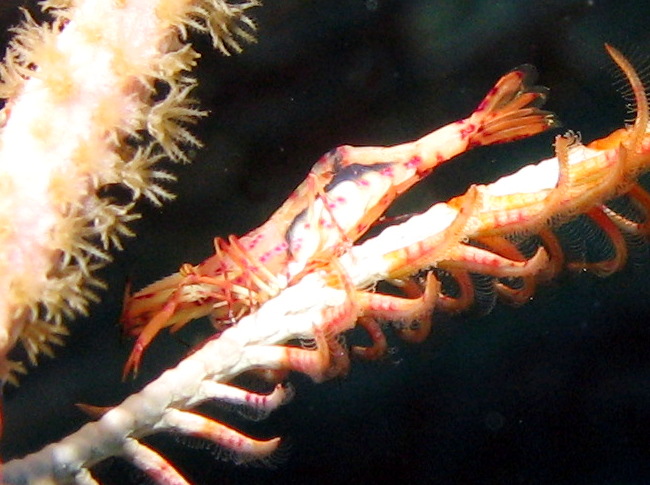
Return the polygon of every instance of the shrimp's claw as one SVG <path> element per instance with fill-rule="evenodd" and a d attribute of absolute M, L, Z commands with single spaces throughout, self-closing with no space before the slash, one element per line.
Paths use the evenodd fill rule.
<path fill-rule="evenodd" d="M 157 313 L 161 311 L 170 299 L 174 297 L 175 292 L 182 286 L 185 280 L 185 276 L 177 272 L 158 281 L 135 293 L 131 293 L 131 285 L 128 281 L 125 290 L 123 308 L 120 319 L 124 334 L 130 336 L 137 336 L 141 334 L 143 330 Z M 167 324 L 167 326 L 174 324 L 179 319 L 174 319 Z"/>
<path fill-rule="evenodd" d="M 136 344 L 130 354 L 128 359 L 124 367 L 122 375 L 122 381 L 126 381 L 127 377 L 132 373 L 134 380 L 137 375 L 139 370 L 139 366 L 144 348 L 144 346 Z"/>
<path fill-rule="evenodd" d="M 123 381 L 129 373 L 133 372 L 134 378 L 137 374 L 142 354 L 146 348 L 161 329 L 169 325 L 170 320 L 176 311 L 178 304 L 178 297 L 179 293 L 176 293 L 173 298 L 170 298 L 160 311 L 147 324 L 142 330 L 138 337 L 131 353 L 124 368 L 123 375 Z"/>
<path fill-rule="evenodd" d="M 470 145 L 485 145 L 508 142 L 531 136 L 546 130 L 560 125 L 552 112 L 540 109 L 548 97 L 548 88 L 534 84 L 537 77 L 536 69 L 531 65 L 525 64 L 509 72 L 500 78 L 479 105 L 472 115 L 473 120 L 481 127 L 471 135 Z"/>

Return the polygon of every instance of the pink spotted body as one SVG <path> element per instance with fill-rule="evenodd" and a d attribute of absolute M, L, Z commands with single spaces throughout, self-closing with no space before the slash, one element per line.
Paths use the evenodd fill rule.
<path fill-rule="evenodd" d="M 532 135 L 553 126 L 552 115 L 537 108 L 546 98 L 546 89 L 529 85 L 531 71 L 527 65 L 503 76 L 469 117 L 442 127 L 415 141 L 391 147 L 362 147 L 342 146 L 322 155 L 304 180 L 265 224 L 240 237 L 215 238 L 215 254 L 197 265 L 184 264 L 179 271 L 127 297 L 121 319 L 127 333 L 139 336 L 125 369 L 125 374 L 137 367 L 143 350 L 161 329 L 170 325 L 173 332 L 195 318 L 210 316 L 217 329 L 222 329 L 318 267 L 328 263 L 365 233 L 394 200 L 442 163 L 475 146 L 504 142 Z"/>

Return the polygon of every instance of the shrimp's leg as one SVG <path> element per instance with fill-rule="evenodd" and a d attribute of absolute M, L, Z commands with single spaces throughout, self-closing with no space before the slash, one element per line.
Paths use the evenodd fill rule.
<path fill-rule="evenodd" d="M 170 325 L 170 321 L 175 314 L 181 304 L 185 303 L 183 290 L 190 285 L 206 285 L 215 289 L 206 291 L 206 297 L 211 300 L 222 301 L 231 306 L 234 301 L 233 289 L 234 285 L 224 279 L 196 274 L 194 268 L 190 265 L 183 265 L 180 271 L 184 278 L 163 305 L 161 310 L 146 324 L 137 338 L 132 351 L 125 365 L 123 372 L 123 380 L 130 373 L 137 374 L 143 352 L 160 330 L 166 326 Z M 173 324 L 172 331 L 176 331 L 188 321 L 182 320 Z"/>
<path fill-rule="evenodd" d="M 180 287 L 164 305 L 162 309 L 148 322 L 142 331 L 138 336 L 123 370 L 122 380 L 125 380 L 128 375 L 133 372 L 134 377 L 137 376 L 138 371 L 143 352 L 160 330 L 164 327 L 166 322 L 173 316 L 179 303 L 181 294 Z"/>

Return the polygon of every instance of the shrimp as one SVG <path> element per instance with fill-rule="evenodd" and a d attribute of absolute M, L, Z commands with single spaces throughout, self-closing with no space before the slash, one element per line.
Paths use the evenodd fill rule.
<path fill-rule="evenodd" d="M 209 315 L 217 331 L 221 331 L 313 270 L 318 261 L 324 261 L 342 252 L 365 233 L 395 199 L 446 161 L 474 147 L 512 141 L 539 133 L 557 125 L 552 113 L 540 109 L 547 97 L 548 89 L 533 84 L 536 74 L 532 66 L 524 65 L 506 74 L 499 80 L 469 117 L 444 126 L 415 141 L 390 147 L 363 147 L 341 146 L 328 152 L 317 161 L 305 179 L 265 224 L 241 237 L 214 238 L 215 253 L 198 265 L 184 264 L 179 271 L 131 295 L 127 293 L 121 318 L 125 331 L 137 339 L 124 370 L 124 376 L 137 371 L 144 350 L 163 327 L 171 327 L 172 333 L 194 319 Z"/>

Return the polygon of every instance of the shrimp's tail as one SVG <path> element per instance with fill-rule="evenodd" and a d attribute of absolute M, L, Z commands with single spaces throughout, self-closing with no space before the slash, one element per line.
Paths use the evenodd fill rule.
<path fill-rule="evenodd" d="M 476 129 L 470 131 L 469 146 L 486 145 L 509 142 L 534 135 L 550 128 L 561 126 L 552 112 L 540 109 L 548 97 L 548 88 L 534 84 L 537 77 L 536 69 L 532 65 L 526 64 L 514 69 L 503 76 L 499 80 L 478 106 L 470 118 L 470 125 Z"/>

